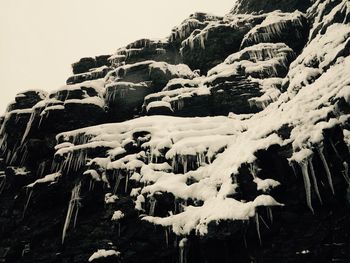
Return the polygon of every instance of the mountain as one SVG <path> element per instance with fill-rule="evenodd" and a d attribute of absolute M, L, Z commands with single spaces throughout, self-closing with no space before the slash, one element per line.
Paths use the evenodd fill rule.
<path fill-rule="evenodd" d="M 203 13 L 194 13 L 173 29 L 166 39 L 140 39 L 118 50 L 113 54 L 84 58 L 72 64 L 73 74 L 61 88 L 50 93 L 39 90 L 26 90 L 17 95 L 1 119 L 0 146 L 0 262 L 308 262 L 350 262 L 350 185 L 349 169 L 350 125 L 350 3 L 346 0 L 260 0 L 239 0 L 224 17 Z"/>

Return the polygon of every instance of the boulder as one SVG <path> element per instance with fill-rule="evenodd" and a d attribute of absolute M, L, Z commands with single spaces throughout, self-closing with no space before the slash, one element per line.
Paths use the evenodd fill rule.
<path fill-rule="evenodd" d="M 101 56 L 91 57 L 86 57 L 82 58 L 77 62 L 73 63 L 72 66 L 73 74 L 79 74 L 87 72 L 92 69 L 97 68 L 104 66 L 109 66 L 109 62 L 108 57 L 109 59 L 110 55 L 99 55 Z"/>
<path fill-rule="evenodd" d="M 89 70 L 89 72 L 87 72 L 79 74 L 74 75 L 68 78 L 66 82 L 68 84 L 73 84 L 80 83 L 85 81 L 94 80 L 102 78 L 104 78 L 110 69 L 106 66 L 103 66 L 99 68 L 94 68 Z"/>

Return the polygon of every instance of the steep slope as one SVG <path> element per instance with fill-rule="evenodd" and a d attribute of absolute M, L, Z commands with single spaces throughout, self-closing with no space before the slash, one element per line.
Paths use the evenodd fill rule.
<path fill-rule="evenodd" d="M 113 55 L 84 58 L 72 65 L 74 75 L 69 78 L 66 85 L 49 94 L 41 91 L 22 92 L 9 107 L 2 121 L 1 131 L 0 194 L 0 259 L 6 262 L 296 262 L 346 262 L 350 260 L 350 188 L 349 165 L 350 129 L 349 125 L 350 101 L 350 6 L 347 0 L 289 1 L 269 1 L 239 0 L 229 14 L 223 17 L 200 13 L 193 14 L 173 30 L 168 38 L 160 40 L 141 39 L 121 48 Z"/>

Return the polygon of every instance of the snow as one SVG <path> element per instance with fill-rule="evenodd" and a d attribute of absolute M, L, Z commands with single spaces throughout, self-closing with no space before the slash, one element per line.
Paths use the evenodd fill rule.
<path fill-rule="evenodd" d="M 148 112 L 153 108 L 158 108 L 162 107 L 170 109 L 172 111 L 173 111 L 170 103 L 165 101 L 154 101 L 150 103 L 149 103 L 146 108 L 147 113 Z"/>
<path fill-rule="evenodd" d="M 297 92 L 300 88 L 312 83 L 323 73 L 329 69 L 333 65 L 337 63 L 336 59 L 342 51 L 346 49 L 350 42 L 350 28 L 348 25 L 338 24 L 333 24 L 328 27 L 324 35 L 317 35 L 306 47 L 298 58 L 291 64 L 287 79 L 290 82 L 288 90 Z"/>
<path fill-rule="evenodd" d="M 24 176 L 29 174 L 31 172 L 29 171 L 24 167 L 12 167 L 13 170 L 16 175 Z"/>
<path fill-rule="evenodd" d="M 277 101 L 277 100 L 281 94 L 281 88 L 283 80 L 282 78 L 277 78 L 257 79 L 249 77 L 248 79 L 253 82 L 254 82 L 258 83 L 261 90 L 264 94 L 262 96 L 249 99 L 249 103 L 256 106 L 256 107 L 260 109 L 264 109 L 271 103 Z"/>
<path fill-rule="evenodd" d="M 184 103 L 183 99 L 186 98 L 196 96 L 210 95 L 210 89 L 202 84 L 200 87 L 192 88 L 181 88 L 172 90 L 162 91 L 157 93 L 153 93 L 145 97 L 143 107 L 147 108 L 157 107 L 160 106 L 164 106 L 169 108 L 173 111 L 183 110 L 181 109 L 184 107 Z"/>
<path fill-rule="evenodd" d="M 101 258 L 105 258 L 113 256 L 119 257 L 121 253 L 115 250 L 112 250 L 98 249 L 96 253 L 95 251 L 89 258 L 88 261 L 91 262 L 97 259 Z"/>
<path fill-rule="evenodd" d="M 159 69 L 163 71 L 165 75 L 168 71 L 169 73 L 170 71 L 171 75 L 178 76 L 184 78 L 192 78 L 194 77 L 194 73 L 192 71 L 188 66 L 184 64 L 180 64 L 172 65 L 165 62 L 152 62 L 154 63 L 150 64 L 150 70 L 155 69 Z"/>
<path fill-rule="evenodd" d="M 40 116 L 43 116 L 49 113 L 49 111 L 63 110 L 65 109 L 64 105 L 55 105 L 47 107 L 40 113 Z"/>
<path fill-rule="evenodd" d="M 204 77 L 197 77 L 193 79 L 191 79 L 175 78 L 170 80 L 167 84 L 163 89 L 163 91 L 168 91 L 172 90 L 172 87 L 177 86 L 185 87 L 189 88 L 193 87 L 197 87 L 201 84 L 203 83 Z"/>
<path fill-rule="evenodd" d="M 93 97 L 89 97 L 81 99 L 72 99 L 66 100 L 64 101 L 64 105 L 73 104 L 89 104 L 97 106 L 101 108 L 104 108 L 105 104 L 104 100 L 102 98 L 95 96 Z"/>
<path fill-rule="evenodd" d="M 208 233 L 207 225 L 211 222 L 217 222 L 223 220 L 249 220 L 249 218 L 255 215 L 255 209 L 260 206 L 279 206 L 281 205 L 270 196 L 260 195 L 254 201 L 243 203 L 230 198 L 223 199 L 219 198 L 213 198 L 206 201 L 202 207 L 187 206 L 183 212 L 176 215 L 172 215 L 166 218 L 151 217 L 147 216 L 142 219 L 163 226 L 172 226 L 173 232 L 178 235 L 189 235 L 193 230 L 200 235 L 204 235 Z"/>
<path fill-rule="evenodd" d="M 25 187 L 32 188 L 37 184 L 49 183 L 50 182 L 51 184 L 57 181 L 58 178 L 62 176 L 62 173 L 60 172 L 56 172 L 58 173 L 49 174 L 42 178 L 38 179 L 34 182 Z"/>
<path fill-rule="evenodd" d="M 118 196 L 114 195 L 110 193 L 106 193 L 108 194 L 105 194 L 105 204 L 110 204 L 114 203 L 119 199 Z"/>
<path fill-rule="evenodd" d="M 96 181 L 101 181 L 101 177 L 97 172 L 96 170 L 90 169 L 88 170 L 87 170 L 82 174 L 91 176 L 92 179 Z"/>
<path fill-rule="evenodd" d="M 338 1 L 337 5 L 327 12 L 328 6 L 332 6 L 335 2 L 332 0 L 317 0 L 307 11 L 309 19 L 313 21 L 312 29 L 310 31 L 309 38 L 309 42 L 318 34 L 321 32 L 324 32 L 327 27 L 333 24 L 341 22 L 341 23 L 346 24 L 346 18 L 349 17 L 350 11 L 350 5 L 348 0 L 344 0 Z M 343 17 L 344 21 L 339 21 L 341 17 Z"/>
<path fill-rule="evenodd" d="M 115 211 L 113 214 L 113 215 L 111 219 L 113 221 L 118 221 L 123 218 L 124 218 L 125 215 L 124 214 L 122 211 L 118 210 L 119 211 Z"/>
<path fill-rule="evenodd" d="M 269 190 L 277 187 L 281 185 L 280 184 L 279 182 L 272 179 L 267 179 L 263 180 L 257 177 L 253 180 L 257 185 L 257 190 L 261 191 L 266 192 Z"/>

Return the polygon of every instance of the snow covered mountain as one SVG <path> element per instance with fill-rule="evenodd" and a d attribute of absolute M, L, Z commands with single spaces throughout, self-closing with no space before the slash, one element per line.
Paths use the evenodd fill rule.
<path fill-rule="evenodd" d="M 1 120 L 0 141 L 0 262 L 293 262 L 350 262 L 350 184 L 349 169 L 350 125 L 350 4 L 349 0 L 277 1 L 238 0 L 230 12 L 223 17 L 196 12 L 174 28 L 167 39 L 141 39 L 117 50 L 115 54 L 84 58 L 72 65 L 74 75 L 68 78 L 66 85 L 53 92 L 30 90 L 18 94 Z"/>

